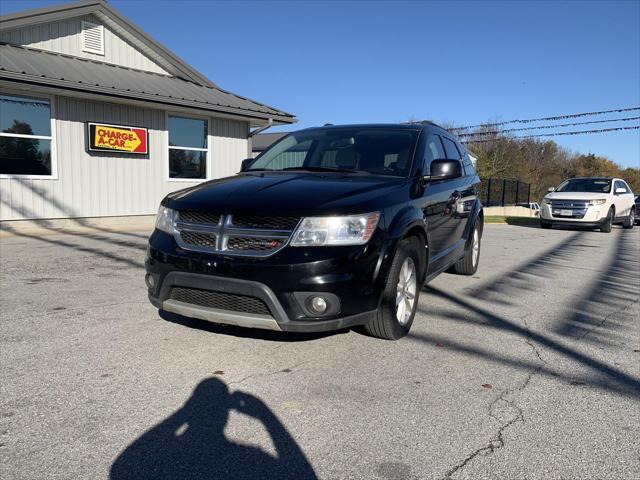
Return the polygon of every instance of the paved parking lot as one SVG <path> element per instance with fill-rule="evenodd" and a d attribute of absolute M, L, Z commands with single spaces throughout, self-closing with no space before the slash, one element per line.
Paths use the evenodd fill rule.
<path fill-rule="evenodd" d="M 159 314 L 147 301 L 143 278 L 144 234 L 99 232 L 89 235 L 12 236 L 0 239 L 1 274 L 0 351 L 0 477 L 4 479 L 151 478 L 321 478 L 325 479 L 536 478 L 639 478 L 640 376 L 640 229 L 597 232 L 499 225 L 486 227 L 479 272 L 471 278 L 442 274 L 423 291 L 411 336 L 397 342 L 380 341 L 352 331 L 321 335 L 297 335 L 235 329 Z"/>

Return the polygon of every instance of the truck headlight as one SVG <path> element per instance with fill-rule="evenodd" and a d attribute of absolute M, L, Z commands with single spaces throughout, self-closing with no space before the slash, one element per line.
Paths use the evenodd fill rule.
<path fill-rule="evenodd" d="M 318 217 L 308 217 L 304 218 L 295 232 L 291 244 L 293 246 L 309 246 L 362 245 L 368 242 L 376 229 L 380 216 L 379 211 L 367 214 L 344 216 Z"/>
<path fill-rule="evenodd" d="M 606 203 L 606 199 L 595 199 L 597 200 L 592 200 L 588 202 L 589 207 L 590 206 L 601 205 L 605 203 Z"/>
<path fill-rule="evenodd" d="M 542 205 L 546 205 L 550 207 L 551 205 L 552 200 L 547 198 L 543 198 L 541 202 Z"/>
<path fill-rule="evenodd" d="M 174 234 L 174 224 L 173 226 L 174 218 L 174 210 L 163 206 L 160 206 L 157 214 L 155 228 L 170 234 Z"/>

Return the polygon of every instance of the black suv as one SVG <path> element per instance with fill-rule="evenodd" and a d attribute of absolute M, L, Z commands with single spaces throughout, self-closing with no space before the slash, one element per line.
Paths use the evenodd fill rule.
<path fill-rule="evenodd" d="M 479 198 L 479 180 L 471 160 L 460 142 L 446 130 L 430 124 L 328 126 L 303 130 L 286 135 L 255 159 L 245 160 L 238 175 L 209 182 L 168 195 L 161 203 L 155 230 L 149 240 L 146 281 L 150 301 L 159 309 L 213 322 L 284 331 L 324 331 L 362 325 L 370 335 L 395 340 L 407 334 L 413 322 L 422 285 L 445 270 L 470 276 L 477 270 L 484 215 Z"/>

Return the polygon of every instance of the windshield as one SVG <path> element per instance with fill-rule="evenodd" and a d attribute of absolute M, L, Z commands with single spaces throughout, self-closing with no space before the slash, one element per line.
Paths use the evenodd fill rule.
<path fill-rule="evenodd" d="M 278 171 L 289 170 L 332 171 L 406 177 L 410 171 L 412 158 L 419 131 L 377 128 L 333 128 L 324 130 L 303 131 L 291 134 L 274 144 L 255 160 L 248 171 L 257 170 L 267 170 Z"/>
<path fill-rule="evenodd" d="M 558 192 L 581 192 L 604 193 L 609 193 L 611 190 L 611 180 L 607 179 L 570 179 L 562 183 L 556 190 Z"/>

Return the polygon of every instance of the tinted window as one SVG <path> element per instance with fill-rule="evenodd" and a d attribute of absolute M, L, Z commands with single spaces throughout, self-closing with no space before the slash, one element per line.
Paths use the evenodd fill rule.
<path fill-rule="evenodd" d="M 447 159 L 456 160 L 460 160 L 460 154 L 454 142 L 449 139 L 443 136 L 442 139 Z"/>
<path fill-rule="evenodd" d="M 468 175 L 476 175 L 476 171 L 474 166 L 469 156 L 466 152 L 463 156 L 463 165 L 467 176 Z"/>
<path fill-rule="evenodd" d="M 11 133 L 28 135 L 47 136 L 51 136 L 51 118 L 49 101 L 40 99 L 19 97 L 0 95 L 0 130 L 4 133 Z"/>
<path fill-rule="evenodd" d="M 0 138 L 0 174 L 19 175 L 52 175 L 51 154 L 51 117 L 49 101 L 35 98 L 0 95 L 0 130 L 2 134 Z"/>
<path fill-rule="evenodd" d="M 207 173 L 206 169 L 208 148 L 207 150 L 208 124 L 206 120 L 174 116 L 169 116 L 169 178 L 182 178 L 203 179 L 207 178 Z"/>
<path fill-rule="evenodd" d="M 442 159 L 446 158 L 446 156 L 439 136 L 434 134 L 429 134 L 426 141 L 425 156 L 424 163 L 423 172 L 426 176 L 430 174 L 430 165 L 433 160 L 438 159 Z"/>
<path fill-rule="evenodd" d="M 616 181 L 615 184 L 615 189 L 622 188 L 624 189 L 626 193 L 630 193 L 630 190 L 624 182 L 620 181 Z"/>
<path fill-rule="evenodd" d="M 558 192 L 583 192 L 606 193 L 611 192 L 611 180 L 605 179 L 581 179 L 571 179 L 564 182 L 555 190 Z"/>
<path fill-rule="evenodd" d="M 411 166 L 411 161 L 418 135 L 418 130 L 409 130 L 374 128 L 329 128 L 297 132 L 289 135 L 266 150 L 252 165 L 250 170 L 283 170 L 289 168 L 318 168 L 344 170 L 350 170 L 377 175 L 400 176 L 407 176 Z"/>
<path fill-rule="evenodd" d="M 205 120 L 181 117 L 171 116 L 169 119 L 169 146 L 175 146 L 197 148 L 207 148 L 207 121 Z"/>

